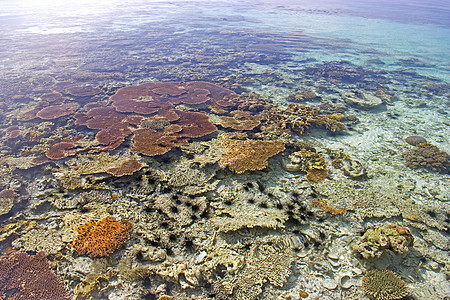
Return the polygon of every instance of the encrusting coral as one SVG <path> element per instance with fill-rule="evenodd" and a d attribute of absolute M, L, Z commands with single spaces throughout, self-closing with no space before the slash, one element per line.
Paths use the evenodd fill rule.
<path fill-rule="evenodd" d="M 283 142 L 277 141 L 249 140 L 238 140 L 223 138 L 221 144 L 227 151 L 220 160 L 220 164 L 224 166 L 228 166 L 231 170 L 239 174 L 249 170 L 261 170 L 267 167 L 269 158 L 285 150 L 285 146 Z"/>
<path fill-rule="evenodd" d="M 410 150 L 403 153 L 403 157 L 405 160 L 405 165 L 413 169 L 424 168 L 436 172 L 446 174 L 450 174 L 450 155 L 443 151 L 440 151 L 438 147 L 429 143 L 421 143 L 423 144 L 418 144 L 416 148 Z"/>
<path fill-rule="evenodd" d="M 371 270 L 366 273 L 362 279 L 362 287 L 365 292 L 377 300 L 397 300 L 402 298 L 408 295 L 408 289 L 404 281 L 397 275 L 391 271 L 387 270 Z"/>
<path fill-rule="evenodd" d="M 408 228 L 392 224 L 379 227 L 371 228 L 366 231 L 363 236 L 358 239 L 352 246 L 352 249 L 360 254 L 364 258 L 371 258 L 380 257 L 384 250 L 388 249 L 398 253 L 404 253 L 408 252 L 408 247 L 413 244 L 414 239 Z"/>
<path fill-rule="evenodd" d="M 113 252 L 124 242 L 129 238 L 129 232 L 133 226 L 131 223 L 125 220 L 117 221 L 112 216 L 108 216 L 97 222 L 93 221 L 88 222 L 85 224 L 76 228 L 78 234 L 76 239 L 68 245 L 76 249 L 78 255 L 87 255 L 93 257 L 102 257 L 107 256 Z"/>
<path fill-rule="evenodd" d="M 14 252 L 8 255 L 0 257 L 0 299 L 53 299 L 57 300 L 64 299 L 69 299 L 68 293 L 64 286 L 59 281 L 57 277 L 51 269 L 44 252 L 40 252 L 33 256 L 30 256 L 22 252 Z"/>

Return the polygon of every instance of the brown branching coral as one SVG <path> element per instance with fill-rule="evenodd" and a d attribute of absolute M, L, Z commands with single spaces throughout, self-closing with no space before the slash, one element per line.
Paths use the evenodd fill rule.
<path fill-rule="evenodd" d="M 121 244 L 127 240 L 129 236 L 129 232 L 133 226 L 131 223 L 125 220 L 117 221 L 112 216 L 108 216 L 97 222 L 92 221 L 76 228 L 78 234 L 76 239 L 68 245 L 76 249 L 78 255 L 87 255 L 93 257 L 102 257 L 107 256 L 116 250 Z"/>
<path fill-rule="evenodd" d="M 57 300 L 62 299 L 70 299 L 67 291 L 50 268 L 44 252 L 40 252 L 33 256 L 30 256 L 25 253 L 20 252 L 16 252 L 0 258 L 0 299 L 53 299 Z"/>
<path fill-rule="evenodd" d="M 409 293 L 405 283 L 400 277 L 391 271 L 387 270 L 371 270 L 366 273 L 362 279 L 362 287 L 365 292 L 377 300 L 396 300 L 401 299 Z"/>
<path fill-rule="evenodd" d="M 226 138 L 221 141 L 222 146 L 228 151 L 220 160 L 220 165 L 227 166 L 236 173 L 242 173 L 248 170 L 261 170 L 267 167 L 268 163 L 267 159 L 285 150 L 285 146 L 283 142 L 277 141 L 247 140 L 242 140 L 226 139 Z"/>
<path fill-rule="evenodd" d="M 450 174 L 450 155 L 443 151 L 440 151 L 438 147 L 429 143 L 424 143 L 416 145 L 418 146 L 411 150 L 407 151 L 403 153 L 403 157 L 405 160 L 405 165 L 413 169 L 424 168 L 436 172 L 446 174 Z"/>
<path fill-rule="evenodd" d="M 294 104 L 289 104 L 286 109 L 273 108 L 265 111 L 263 123 L 268 126 L 275 125 L 280 128 L 289 130 L 299 135 L 304 135 L 313 127 L 321 127 L 333 132 L 345 130 L 346 126 L 338 120 L 336 116 L 330 115 L 320 115 L 316 109 L 302 105 Z"/>

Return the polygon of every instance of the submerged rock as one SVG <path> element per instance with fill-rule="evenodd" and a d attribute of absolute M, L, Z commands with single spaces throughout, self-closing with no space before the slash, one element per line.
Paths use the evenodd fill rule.
<path fill-rule="evenodd" d="M 347 92 L 343 94 L 343 98 L 346 103 L 350 105 L 356 106 L 363 109 L 369 109 L 374 108 L 382 104 L 383 102 L 380 98 L 375 96 L 368 93 L 357 91 L 350 91 L 352 92 Z"/>

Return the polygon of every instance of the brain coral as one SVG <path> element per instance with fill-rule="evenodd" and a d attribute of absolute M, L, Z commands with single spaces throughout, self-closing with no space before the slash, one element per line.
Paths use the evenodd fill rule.
<path fill-rule="evenodd" d="M 76 249 L 78 255 L 87 255 L 93 257 L 103 257 L 109 255 L 114 251 L 124 242 L 128 239 L 130 231 L 133 225 L 129 222 L 125 220 L 117 221 L 111 216 L 108 216 L 97 222 L 92 221 L 76 228 L 78 234 L 76 239 L 68 245 Z"/>
<path fill-rule="evenodd" d="M 445 151 L 440 151 L 438 147 L 428 143 L 421 143 L 423 144 L 418 144 L 416 148 L 410 150 L 403 153 L 403 157 L 407 166 L 413 169 L 420 168 L 424 168 L 432 171 L 441 173 L 446 174 L 450 174 L 450 157 Z"/>
<path fill-rule="evenodd" d="M 394 300 L 401 299 L 407 295 L 408 295 L 408 290 L 404 281 L 397 275 L 391 271 L 387 270 L 371 270 L 366 273 L 362 279 L 362 287 L 365 292 L 371 296 L 378 300 Z"/>
<path fill-rule="evenodd" d="M 220 160 L 220 164 L 224 166 L 228 166 L 229 168 L 237 173 L 242 173 L 248 170 L 261 170 L 267 167 L 268 163 L 267 159 L 285 150 L 285 146 L 283 142 L 277 141 L 250 140 L 236 140 L 224 138 L 221 142 L 222 146 L 229 152 L 225 153 Z"/>

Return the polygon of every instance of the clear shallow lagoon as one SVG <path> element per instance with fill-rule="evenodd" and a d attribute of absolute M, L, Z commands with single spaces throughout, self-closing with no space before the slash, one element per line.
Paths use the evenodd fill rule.
<path fill-rule="evenodd" d="M 450 297 L 448 252 L 449 190 L 450 22 L 450 6 L 444 1 L 376 1 L 282 1 L 67 1 L 30 1 L 0 3 L 0 241 L 0 271 L 15 279 L 16 273 L 6 270 L 5 261 L 14 260 L 15 250 L 33 255 L 43 250 L 53 271 L 72 299 L 158 299 L 165 295 L 180 299 L 300 299 L 305 291 L 310 299 L 371 299 L 363 278 L 371 270 L 390 269 L 405 282 L 411 299 L 444 299 Z M 76 247 L 77 229 L 88 221 L 97 222 L 108 216 L 134 225 L 116 246 L 98 244 L 107 253 L 98 258 Z M 10 278 L 0 286 L 0 293 L 28 295 L 26 288 L 18 288 Z M 387 236 L 408 245 L 409 252 L 381 241 Z M 363 235 L 372 230 L 379 235 L 369 246 Z M 422 146 L 411 145 L 410 135 L 426 139 Z M 379 232 L 393 223 L 399 236 Z M 120 233 L 92 240 L 113 239 Z"/>

